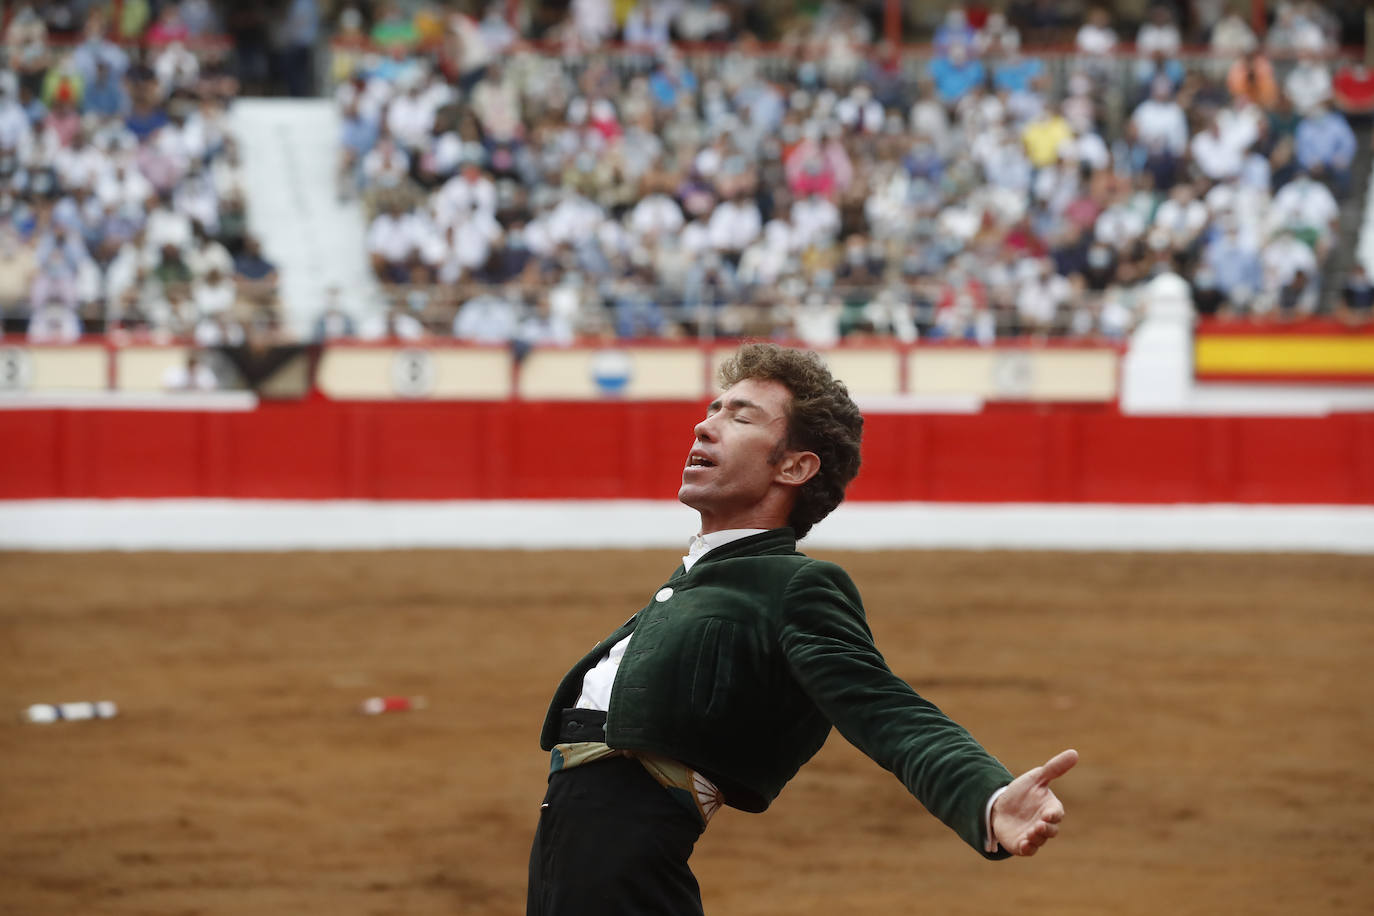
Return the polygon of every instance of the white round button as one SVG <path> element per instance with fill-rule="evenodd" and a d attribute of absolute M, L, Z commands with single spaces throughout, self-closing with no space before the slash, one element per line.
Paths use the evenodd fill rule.
<path fill-rule="evenodd" d="M 664 587 L 657 592 L 655 596 L 655 600 L 661 603 L 669 600 L 675 592 L 672 587 Z"/>

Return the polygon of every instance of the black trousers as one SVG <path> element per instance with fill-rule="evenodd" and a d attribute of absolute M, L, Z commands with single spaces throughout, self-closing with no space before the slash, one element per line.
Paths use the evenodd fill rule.
<path fill-rule="evenodd" d="M 699 886 L 687 863 L 702 829 L 701 821 L 654 779 L 636 759 L 611 758 L 551 774 L 530 856 L 526 916 L 690 916 L 703 916 Z"/>

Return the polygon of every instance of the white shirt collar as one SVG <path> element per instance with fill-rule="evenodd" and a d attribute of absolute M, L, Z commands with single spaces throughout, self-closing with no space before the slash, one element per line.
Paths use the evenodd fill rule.
<path fill-rule="evenodd" d="M 754 534 L 761 533 L 769 529 L 747 528 L 722 530 L 704 534 L 693 535 L 689 541 L 688 552 L 683 558 L 684 571 L 689 571 L 700 558 L 713 549 Z"/>

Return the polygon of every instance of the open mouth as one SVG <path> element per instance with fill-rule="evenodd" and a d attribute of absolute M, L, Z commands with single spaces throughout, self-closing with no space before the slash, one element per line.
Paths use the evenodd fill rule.
<path fill-rule="evenodd" d="M 715 463 L 702 456 L 696 455 L 690 455 L 687 468 L 706 468 L 715 467 Z"/>

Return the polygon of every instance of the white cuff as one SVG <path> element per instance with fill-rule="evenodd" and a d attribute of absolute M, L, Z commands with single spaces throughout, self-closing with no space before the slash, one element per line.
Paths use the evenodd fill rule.
<path fill-rule="evenodd" d="M 992 793 L 986 804 L 984 816 L 985 830 L 984 852 L 991 854 L 997 852 L 1000 844 L 994 837 L 992 825 L 992 811 L 994 803 L 1009 786 L 1003 786 Z"/>

